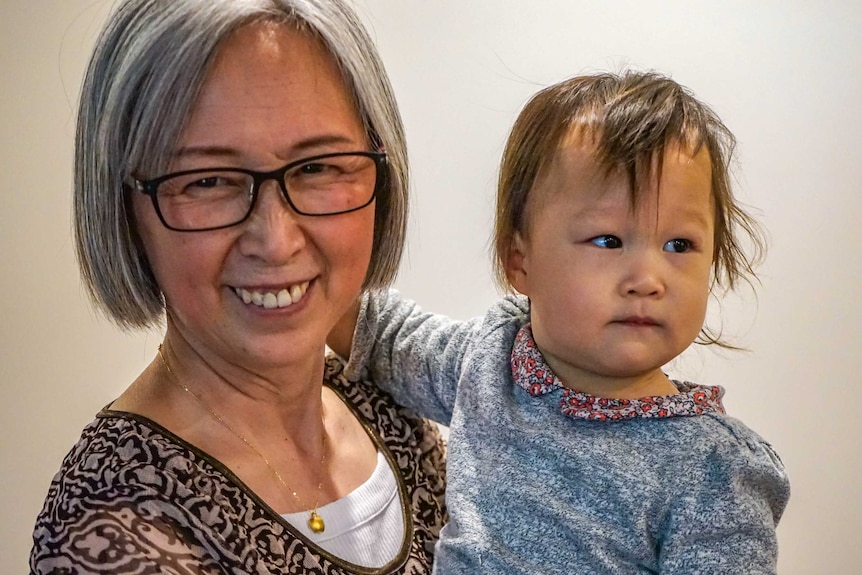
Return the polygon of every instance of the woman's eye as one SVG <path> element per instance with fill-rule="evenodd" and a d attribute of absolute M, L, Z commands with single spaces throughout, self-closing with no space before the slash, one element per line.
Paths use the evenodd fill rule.
<path fill-rule="evenodd" d="M 601 235 L 593 238 L 589 240 L 592 244 L 602 248 L 609 249 L 618 249 L 622 247 L 622 241 L 618 237 L 611 235 Z"/>
<path fill-rule="evenodd" d="M 680 238 L 676 238 L 665 243 L 664 246 L 664 251 L 676 253 L 683 253 L 689 251 L 692 247 L 692 242 L 689 240 Z"/>
<path fill-rule="evenodd" d="M 232 195 L 245 195 L 251 187 L 251 182 L 241 174 L 223 173 L 192 174 L 171 179 L 164 182 L 159 189 L 160 196 L 165 197 L 169 196 L 191 198 L 220 198 Z"/>
<path fill-rule="evenodd" d="M 209 177 L 201 178 L 191 183 L 188 187 L 207 188 L 212 188 L 223 183 L 222 179 L 216 176 L 211 176 Z"/>
<path fill-rule="evenodd" d="M 240 189 L 244 188 L 248 185 L 247 178 L 241 175 L 228 173 L 218 174 L 214 173 L 196 177 L 184 185 L 185 190 L 204 189 L 210 190 L 215 189 Z"/>
<path fill-rule="evenodd" d="M 314 175 L 324 173 L 331 167 L 329 165 L 322 163 L 308 163 L 300 166 L 297 173 L 304 175 Z"/>

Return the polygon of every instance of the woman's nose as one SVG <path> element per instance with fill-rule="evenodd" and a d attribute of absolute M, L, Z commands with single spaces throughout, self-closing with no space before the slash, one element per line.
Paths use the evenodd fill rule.
<path fill-rule="evenodd" d="M 262 183 L 253 211 L 245 223 L 241 241 L 242 254 L 276 262 L 289 259 L 306 245 L 305 231 L 299 216 L 287 202 L 280 186 L 276 181 L 270 180 Z"/>

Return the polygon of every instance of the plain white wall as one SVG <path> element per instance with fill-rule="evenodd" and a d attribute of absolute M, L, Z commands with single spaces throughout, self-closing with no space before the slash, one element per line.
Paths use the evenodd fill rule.
<path fill-rule="evenodd" d="M 759 297 L 730 298 L 723 307 L 726 324 L 753 352 L 721 355 L 697 349 L 674 366 L 675 375 L 726 387 L 728 409 L 772 441 L 792 474 L 793 497 L 779 530 L 781 574 L 859 574 L 862 561 L 862 501 L 860 452 L 862 387 L 855 360 L 862 337 L 862 258 L 859 254 L 862 199 L 858 142 L 862 141 L 862 3 L 848 1 L 724 2 L 667 1 L 475 0 L 456 2 L 421 0 L 356 0 L 387 63 L 407 127 L 413 178 L 410 244 L 397 286 L 429 309 L 464 318 L 480 313 L 495 296 L 486 251 L 492 217 L 495 170 L 509 125 L 529 95 L 548 84 L 581 72 L 636 66 L 667 72 L 711 104 L 740 138 L 739 194 L 760 211 L 772 240 Z M 110 2 L 101 0 L 2 0 L 0 7 L 0 299 L 0 350 L 2 473 L 0 572 L 24 572 L 32 525 L 54 471 L 80 431 L 100 407 L 110 402 L 152 357 L 160 334 L 123 334 L 91 310 L 79 284 L 69 232 L 70 176 L 75 102 L 84 62 Z"/>

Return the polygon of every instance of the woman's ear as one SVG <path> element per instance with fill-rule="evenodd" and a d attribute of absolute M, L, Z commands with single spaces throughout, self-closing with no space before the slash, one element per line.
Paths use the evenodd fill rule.
<path fill-rule="evenodd" d="M 505 260 L 505 269 L 508 280 L 511 286 L 521 294 L 529 296 L 528 279 L 528 270 L 529 262 L 527 254 L 527 243 L 520 232 L 516 231 L 513 235 Z"/>

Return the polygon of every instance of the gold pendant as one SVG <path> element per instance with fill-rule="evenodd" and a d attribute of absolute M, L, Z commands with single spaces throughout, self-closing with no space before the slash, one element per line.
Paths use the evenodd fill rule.
<path fill-rule="evenodd" d="M 315 510 L 311 511 L 307 524 L 309 528 L 315 533 L 321 533 L 325 531 L 325 525 L 323 520 L 321 516 Z"/>

